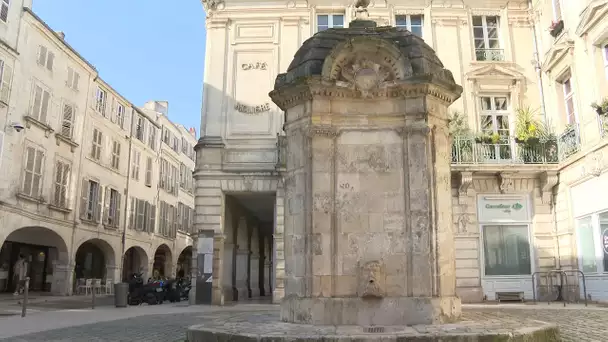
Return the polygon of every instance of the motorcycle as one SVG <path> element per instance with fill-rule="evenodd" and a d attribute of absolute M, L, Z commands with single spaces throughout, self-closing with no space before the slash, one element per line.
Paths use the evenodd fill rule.
<path fill-rule="evenodd" d="M 128 301 L 129 305 L 139 305 L 145 302 L 151 305 L 162 304 L 166 296 L 166 286 L 164 281 L 155 281 L 144 284 L 142 273 L 134 273 L 129 281 L 129 286 Z"/>

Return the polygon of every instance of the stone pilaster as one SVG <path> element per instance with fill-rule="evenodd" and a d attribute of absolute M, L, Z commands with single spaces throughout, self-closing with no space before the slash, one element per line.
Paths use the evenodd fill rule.
<path fill-rule="evenodd" d="M 223 263 L 222 268 L 223 272 L 222 281 L 222 291 L 226 301 L 233 301 L 235 286 L 233 281 L 234 275 L 235 253 L 235 244 L 232 243 L 231 239 L 228 234 L 223 244 Z"/>
<path fill-rule="evenodd" d="M 252 226 L 250 241 L 249 271 L 249 282 L 250 298 L 258 298 L 260 295 L 260 286 L 259 281 L 260 277 L 260 266 L 259 233 L 259 228 L 256 224 Z"/>
<path fill-rule="evenodd" d="M 265 281 L 265 287 L 268 283 L 269 289 L 273 288 L 272 297 L 273 303 L 280 303 L 285 295 L 285 260 L 284 237 L 284 226 L 285 212 L 284 208 L 285 195 L 284 182 L 279 182 L 279 186 L 277 187 L 275 207 L 275 218 L 273 240 L 273 249 L 268 244 L 268 253 L 266 253 L 268 260 L 265 261 L 264 267 L 270 266 L 269 272 L 264 272 L 270 277 L 269 281 Z M 272 285 L 272 279 L 274 279 L 274 285 Z"/>
<path fill-rule="evenodd" d="M 236 297 L 238 301 L 244 300 L 249 298 L 248 281 L 249 263 L 248 265 L 249 256 L 248 229 L 247 225 L 248 223 L 246 217 L 242 216 L 239 221 L 236 235 L 236 239 L 235 272 L 235 281 L 234 285 L 236 289 Z"/>
<path fill-rule="evenodd" d="M 225 243 L 224 245 L 225 238 L 223 234 L 218 234 L 217 231 L 214 237 L 213 262 L 213 271 L 212 294 L 212 305 L 224 305 L 225 301 L 224 290 L 223 292 L 222 282 L 224 270 L 223 265 L 225 261 L 222 256 L 226 255 L 224 251 Z"/>

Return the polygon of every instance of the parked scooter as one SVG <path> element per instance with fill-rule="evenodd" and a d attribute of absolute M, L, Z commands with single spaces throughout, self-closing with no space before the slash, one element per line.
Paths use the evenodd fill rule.
<path fill-rule="evenodd" d="M 150 305 L 161 304 L 165 299 L 166 290 L 165 289 L 164 282 L 160 281 L 151 282 L 144 284 L 142 273 L 134 273 L 129 282 L 128 304 L 133 305 L 139 305 L 145 302 Z"/>

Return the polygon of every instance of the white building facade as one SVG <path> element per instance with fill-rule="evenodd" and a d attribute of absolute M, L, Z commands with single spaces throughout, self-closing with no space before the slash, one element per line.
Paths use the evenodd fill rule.
<path fill-rule="evenodd" d="M 402 26 L 427 41 L 464 89 L 462 98 L 450 108 L 463 119 L 455 137 L 452 158 L 452 182 L 458 294 L 466 302 L 499 299 L 501 295 L 522 298 L 557 298 L 553 287 L 547 287 L 546 272 L 556 269 L 568 270 L 570 300 L 582 297 L 583 291 L 577 269 L 584 272 L 592 299 L 607 299 L 603 241 L 605 200 L 592 197 L 595 189 L 603 189 L 605 135 L 602 119 L 589 105 L 608 96 L 607 0 L 565 2 L 569 7 L 562 7 L 562 0 L 528 1 L 411 1 L 372 2 L 368 9 L 370 18 L 382 25 Z M 302 43 L 319 30 L 346 27 L 355 15 L 351 2 L 270 1 L 260 5 L 231 0 L 205 1 L 207 33 L 201 133 L 196 149 L 196 229 L 214 232 L 213 302 L 217 304 L 254 297 L 259 292 L 279 301 L 283 296 L 285 277 L 284 257 L 298 247 L 283 243 L 284 210 L 296 211 L 303 203 L 283 203 L 284 180 L 281 175 L 283 114 L 268 97 L 278 73 L 285 72 Z M 545 127 L 544 140 L 522 140 L 521 121 L 527 108 L 536 113 L 535 119 Z M 558 33 L 560 19 L 565 25 Z"/>
<path fill-rule="evenodd" d="M 176 128 L 180 151 L 174 156 L 187 179 L 194 168 L 195 132 L 173 124 L 167 118 L 168 110 L 140 108 L 132 104 L 101 79 L 97 70 L 66 42 L 64 33 L 54 31 L 31 10 L 31 1 L 3 1 L 0 13 L 2 75 L 0 122 L 3 127 L 0 140 L 0 291 L 12 291 L 15 286 L 12 267 L 19 256 L 23 255 L 29 262 L 30 285 L 33 291 L 49 291 L 56 294 L 71 294 L 76 290 L 81 279 L 98 279 L 109 284 L 120 281 L 134 272 L 143 272 L 145 277 L 174 277 L 181 270 L 190 268 L 193 214 L 185 208 L 194 208 L 192 187 L 180 187 L 180 177 L 169 178 L 176 196 L 163 200 L 160 182 L 165 172 L 161 167 L 162 145 L 161 134 L 166 127 Z"/>

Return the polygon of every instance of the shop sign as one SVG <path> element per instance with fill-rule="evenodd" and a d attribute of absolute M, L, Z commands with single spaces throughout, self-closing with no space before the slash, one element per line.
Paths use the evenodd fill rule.
<path fill-rule="evenodd" d="M 489 197 L 481 197 L 479 203 L 478 209 L 480 218 L 480 221 L 484 221 L 488 222 L 495 221 L 510 221 L 514 222 L 519 221 L 529 221 L 529 215 L 526 198 L 518 198 L 508 197 L 504 198 L 498 197 Z"/>

